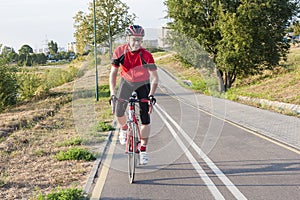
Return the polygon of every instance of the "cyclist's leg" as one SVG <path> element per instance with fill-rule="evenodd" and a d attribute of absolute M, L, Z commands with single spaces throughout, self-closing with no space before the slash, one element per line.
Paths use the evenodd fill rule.
<path fill-rule="evenodd" d="M 141 145 L 147 145 L 149 136 L 150 134 L 150 116 L 148 112 L 149 112 L 149 107 L 148 103 L 140 102 L 140 109 L 141 127 Z M 150 83 L 147 83 L 137 89 L 136 91 L 139 99 L 146 98 L 148 98 L 148 95 L 150 91 Z"/>
<path fill-rule="evenodd" d="M 126 143 L 127 133 L 128 128 L 127 121 L 125 114 L 125 112 L 128 103 L 124 101 L 117 101 L 116 108 L 116 114 L 117 120 L 121 127 L 119 134 L 119 140 L 122 145 L 123 145 Z M 120 82 L 119 88 L 118 90 L 117 97 L 121 99 L 129 99 L 130 93 L 131 95 L 131 90 L 132 90 L 125 80 L 122 78 Z"/>
<path fill-rule="evenodd" d="M 128 83 L 128 82 L 123 79 L 125 78 L 121 78 L 119 87 L 117 95 L 117 98 L 128 100 L 133 90 L 132 89 Z M 124 101 L 117 101 L 116 106 L 116 116 L 118 121 L 121 126 L 125 125 L 127 120 L 126 119 L 125 112 L 128 103 Z"/>

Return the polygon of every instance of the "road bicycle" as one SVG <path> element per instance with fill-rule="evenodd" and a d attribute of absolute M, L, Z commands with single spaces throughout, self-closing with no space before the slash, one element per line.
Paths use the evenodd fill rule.
<path fill-rule="evenodd" d="M 140 161 L 139 154 L 140 144 L 141 140 L 141 136 L 138 116 L 136 115 L 137 105 L 139 102 L 148 103 L 149 105 L 149 113 L 151 113 L 153 108 L 153 102 L 150 102 L 150 100 L 146 98 L 140 99 L 137 98 L 137 96 L 136 92 L 133 92 L 129 99 L 129 100 L 120 99 L 120 98 L 114 100 L 120 101 L 124 101 L 128 103 L 128 110 L 127 119 L 128 129 L 126 143 L 125 153 L 129 154 L 128 155 L 128 172 L 129 182 L 132 183 L 134 182 L 135 174 L 135 170 Z M 114 114 L 114 105 L 112 108 Z"/>

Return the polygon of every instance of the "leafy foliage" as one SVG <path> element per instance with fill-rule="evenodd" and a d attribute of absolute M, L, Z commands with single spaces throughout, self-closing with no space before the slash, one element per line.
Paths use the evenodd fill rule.
<path fill-rule="evenodd" d="M 53 55 L 55 55 L 58 51 L 58 47 L 57 43 L 51 40 L 52 41 L 48 42 L 49 53 Z"/>
<path fill-rule="evenodd" d="M 18 89 L 16 74 L 14 68 L 10 67 L 8 67 L 0 58 L 0 112 L 8 106 L 10 105 L 14 105 L 17 101 L 17 87 Z"/>
<path fill-rule="evenodd" d="M 97 131 L 102 132 L 113 130 L 114 130 L 114 127 L 112 125 L 105 122 L 99 122 L 96 128 Z"/>
<path fill-rule="evenodd" d="M 71 148 L 67 151 L 61 151 L 56 154 L 56 159 L 60 161 L 67 160 L 84 160 L 89 161 L 97 159 L 95 157 L 95 156 L 86 149 L 78 148 L 79 147 L 75 147 Z"/>
<path fill-rule="evenodd" d="M 18 65 L 21 66 L 32 66 L 33 60 L 32 56 L 30 55 L 33 53 L 33 49 L 28 45 L 23 45 L 19 50 L 19 54 Z"/>
<path fill-rule="evenodd" d="M 1 59 L 6 61 L 7 63 L 16 62 L 18 59 L 18 55 L 12 47 L 10 47 L 4 46 L 0 55 Z M 1 46 L 0 44 L 0 48 L 1 50 Z"/>
<path fill-rule="evenodd" d="M 39 200 L 82 200 L 85 198 L 82 190 L 80 189 L 72 188 L 68 189 L 64 189 L 58 188 L 57 191 L 53 191 L 52 193 L 45 195 L 39 194 L 37 198 Z"/>
<path fill-rule="evenodd" d="M 79 70 L 75 67 L 71 65 L 66 69 L 62 69 L 58 68 L 51 69 L 46 72 L 44 78 L 45 79 L 44 81 L 48 86 L 48 88 L 52 88 L 63 84 L 74 80 L 75 79 L 77 75 Z"/>
<path fill-rule="evenodd" d="M 1 46 L 0 44 L 0 58 L 9 64 L 18 64 L 18 66 L 27 66 L 42 65 L 47 64 L 47 60 L 53 60 L 68 63 L 76 57 L 74 52 L 70 51 L 67 52 L 63 51 L 58 52 L 58 44 L 52 41 L 48 43 L 48 45 L 49 51 L 45 53 L 34 53 L 32 48 L 28 45 L 23 45 L 19 50 L 19 54 L 15 52 L 15 50 L 11 47 L 4 46 L 1 51 L 2 44 Z"/>
<path fill-rule="evenodd" d="M 282 41 L 285 34 L 285 26 L 290 18 L 299 10 L 299 0 L 294 1 L 284 0 L 266 0 L 254 1 L 244 0 L 238 1 L 212 0 L 206 1 L 188 0 L 167 0 L 166 4 L 168 8 L 168 16 L 174 20 L 168 26 L 177 32 L 198 42 L 210 56 L 216 64 L 218 74 L 225 91 L 230 88 L 238 76 L 243 76 L 255 74 L 266 68 L 271 69 L 278 64 L 279 60 L 286 57 L 288 45 Z M 186 48 L 190 45 L 181 45 L 187 51 L 196 57 L 192 48 Z"/>
<path fill-rule="evenodd" d="M 38 96 L 37 93 L 37 91 L 41 91 L 42 87 L 42 81 L 41 77 L 38 76 L 38 74 L 22 71 L 18 76 L 18 84 L 19 88 L 18 90 L 19 96 L 19 100 L 27 100 L 32 98 L 36 96 Z M 43 91 L 46 92 L 48 91 Z"/>
<path fill-rule="evenodd" d="M 107 84 L 103 85 L 100 85 L 99 88 L 99 97 L 110 97 L 110 92 L 109 85 Z"/>
<path fill-rule="evenodd" d="M 79 69 L 71 65 L 66 69 L 57 69 L 55 68 L 47 70 L 45 73 L 37 73 L 34 69 L 18 68 L 7 66 L 3 60 L 4 59 L 0 59 L 0 112 L 9 106 L 14 105 L 18 102 L 41 98 L 48 94 L 50 89 L 61 85 L 68 82 L 73 81 L 77 77 Z"/>
<path fill-rule="evenodd" d="M 109 41 L 109 35 L 114 36 L 124 33 L 125 28 L 135 20 L 135 15 L 131 15 L 128 13 L 129 7 L 120 0 L 95 0 L 96 14 L 96 28 L 97 36 L 96 40 L 97 44 L 103 44 L 108 47 L 107 41 Z M 90 3 L 89 8 L 89 12 L 85 13 L 81 11 L 77 13 L 75 17 L 74 16 L 75 24 L 74 22 L 75 31 L 74 35 L 76 39 L 78 52 L 82 54 L 84 53 L 84 49 L 87 45 L 92 46 L 94 43 L 94 16 L 93 3 Z"/>

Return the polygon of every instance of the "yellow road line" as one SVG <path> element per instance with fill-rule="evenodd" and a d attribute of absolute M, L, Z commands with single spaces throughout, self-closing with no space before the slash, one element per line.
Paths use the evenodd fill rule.
<path fill-rule="evenodd" d="M 119 134 L 114 133 L 107 155 L 103 164 L 102 165 L 101 171 L 99 175 L 95 186 L 92 193 L 91 198 L 92 199 L 100 199 L 103 188 L 108 174 L 114 151 L 116 146 L 117 136 Z"/>

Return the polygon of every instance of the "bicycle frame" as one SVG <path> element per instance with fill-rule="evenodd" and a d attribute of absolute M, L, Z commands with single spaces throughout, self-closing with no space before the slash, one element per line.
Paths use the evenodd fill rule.
<path fill-rule="evenodd" d="M 135 169 L 139 160 L 139 148 L 141 138 L 141 134 L 140 132 L 138 119 L 136 115 L 136 103 L 142 102 L 145 103 L 149 103 L 149 100 L 145 98 L 146 99 L 138 99 L 136 94 L 134 91 L 129 99 L 130 100 L 118 99 L 116 98 L 112 100 L 116 102 L 116 100 L 128 102 L 128 106 L 127 123 L 129 126 L 129 130 L 127 136 L 125 153 L 129 154 L 128 155 L 128 168 L 129 182 L 133 184 L 135 173 Z M 153 104 L 149 104 L 149 115 L 152 111 L 152 108 Z M 115 107 L 113 101 L 112 110 L 113 114 L 114 112 Z"/>
<path fill-rule="evenodd" d="M 139 128 L 138 120 L 135 113 L 135 104 L 136 102 L 137 104 L 138 100 L 131 97 L 130 96 L 129 103 L 128 119 L 127 123 L 129 124 L 129 128 L 132 130 L 128 131 L 134 134 L 128 135 L 127 136 L 127 141 L 130 141 L 131 137 L 139 138 L 137 139 L 140 140 L 141 136 L 141 134 Z M 134 128 L 133 130 L 132 124 L 134 123 L 135 125 L 137 130 L 136 132 L 138 133 L 133 132 Z M 128 142 L 125 144 L 128 145 Z"/>
<path fill-rule="evenodd" d="M 141 135 L 139 128 L 138 121 L 135 112 L 135 104 L 141 100 L 137 99 L 135 95 L 132 95 L 129 100 L 129 104 L 128 119 L 127 123 L 129 124 L 129 133 L 131 134 L 127 134 L 126 146 L 126 150 L 125 150 L 128 154 L 128 168 L 129 182 L 133 184 L 134 179 L 135 171 L 136 166 L 139 159 L 139 147 Z"/>

